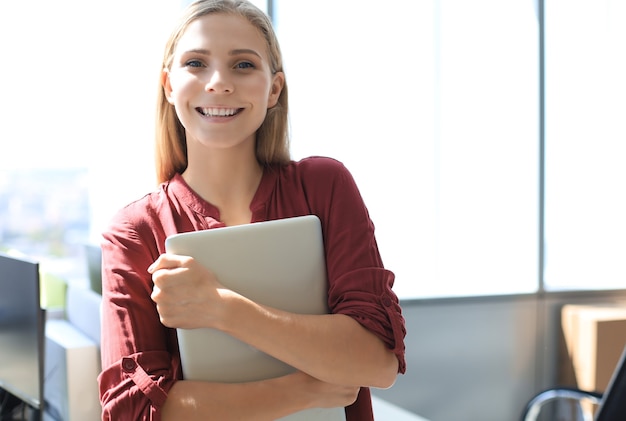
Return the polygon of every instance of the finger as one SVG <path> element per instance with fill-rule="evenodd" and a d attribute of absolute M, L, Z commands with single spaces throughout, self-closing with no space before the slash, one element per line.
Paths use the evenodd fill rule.
<path fill-rule="evenodd" d="M 161 289 L 165 290 L 170 291 L 182 282 L 186 281 L 184 275 L 188 272 L 188 268 L 179 266 L 173 266 L 172 268 L 162 267 L 157 266 L 151 275 L 153 285 Z"/>
<path fill-rule="evenodd" d="M 161 293 L 161 289 L 155 284 L 153 284 L 153 286 L 151 296 L 152 301 L 157 302 L 159 299 Z"/>
<path fill-rule="evenodd" d="M 176 268 L 182 266 L 189 260 L 189 256 L 184 256 L 167 253 L 164 253 L 159 256 L 147 269 L 148 273 L 152 274 L 160 269 L 171 269 Z"/>

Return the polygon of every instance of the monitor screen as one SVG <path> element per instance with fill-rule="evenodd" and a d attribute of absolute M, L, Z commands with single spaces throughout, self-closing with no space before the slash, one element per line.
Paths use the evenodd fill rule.
<path fill-rule="evenodd" d="M 44 357 L 43 352 L 45 328 L 45 316 L 40 304 L 39 264 L 26 258 L 0 253 L 0 388 L 10 393 L 38 411 L 42 410 L 43 394 L 43 371 Z"/>

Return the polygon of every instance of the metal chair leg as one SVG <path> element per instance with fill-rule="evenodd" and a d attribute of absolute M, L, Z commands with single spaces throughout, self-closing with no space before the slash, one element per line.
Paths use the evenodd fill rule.
<path fill-rule="evenodd" d="M 595 392 L 589 392 L 576 389 L 564 388 L 553 388 L 541 392 L 528 402 L 521 419 L 524 421 L 535 421 L 538 417 L 543 406 L 548 402 L 560 399 L 572 400 L 577 402 L 584 421 L 591 421 L 590 414 L 584 412 L 580 402 L 581 401 L 587 400 L 596 405 L 600 404 L 602 400 L 602 395 Z"/>

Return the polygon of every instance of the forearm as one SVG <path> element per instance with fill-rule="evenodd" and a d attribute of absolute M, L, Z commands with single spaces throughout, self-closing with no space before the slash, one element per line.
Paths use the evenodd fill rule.
<path fill-rule="evenodd" d="M 345 387 L 324 383 L 301 372 L 297 372 L 286 376 L 257 382 L 229 384 L 179 380 L 170 390 L 161 414 L 162 421 L 177 421 L 183 419 L 187 421 L 217 419 L 222 421 L 237 420 L 271 421 L 305 409 L 317 407 L 324 408 L 348 406 L 354 402 L 358 393 L 358 388 Z"/>
<path fill-rule="evenodd" d="M 269 354 L 323 381 L 337 384 L 386 388 L 392 385 L 397 376 L 398 362 L 396 357 L 377 336 L 370 332 L 349 316 L 339 314 L 319 315 L 299 315 L 261 306 L 234 294 L 229 300 L 224 320 L 219 328 Z"/>
<path fill-rule="evenodd" d="M 162 411 L 162 421 L 177 421 L 183 419 L 188 421 L 212 419 L 218 419 L 223 421 L 234 420 L 273 420 L 305 408 L 305 403 L 298 400 L 298 394 L 292 393 L 291 399 L 285 399 L 284 395 L 277 392 L 276 388 L 286 381 L 282 378 L 260 382 L 238 384 L 210 383 L 191 381 L 178 381 L 171 389 Z"/>

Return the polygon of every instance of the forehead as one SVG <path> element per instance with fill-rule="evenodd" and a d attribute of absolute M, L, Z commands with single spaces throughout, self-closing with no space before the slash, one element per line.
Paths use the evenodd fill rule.
<path fill-rule="evenodd" d="M 267 42 L 260 30 L 252 24 L 244 17 L 234 14 L 216 13 L 212 13 L 200 17 L 191 22 L 184 31 L 178 41 L 176 47 L 176 52 L 179 54 L 185 51 L 201 48 L 212 50 L 227 49 L 225 50 L 244 48 L 253 49 L 267 58 Z"/>

